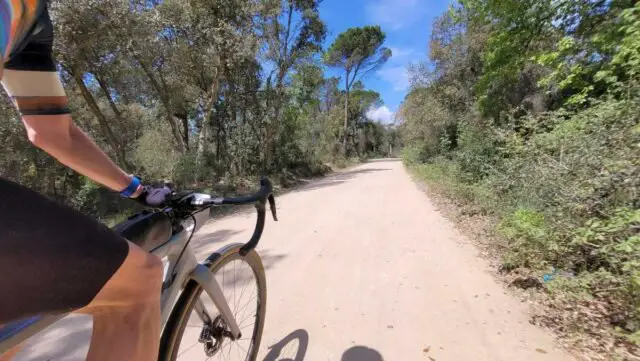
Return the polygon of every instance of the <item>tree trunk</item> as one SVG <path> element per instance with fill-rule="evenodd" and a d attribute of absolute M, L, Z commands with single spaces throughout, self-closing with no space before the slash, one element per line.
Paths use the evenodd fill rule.
<path fill-rule="evenodd" d="M 180 120 L 180 124 L 182 128 L 181 136 L 185 145 L 186 151 L 190 151 L 189 140 L 189 122 L 188 115 L 186 111 L 182 110 L 178 112 L 173 114 L 174 118 L 176 118 Z"/>
<path fill-rule="evenodd" d="M 105 116 L 97 104 L 93 95 L 87 88 L 83 80 L 82 73 L 76 66 L 72 66 L 71 72 L 83 96 L 92 112 L 96 118 L 104 136 L 106 137 L 107 142 L 114 151 L 116 160 L 119 165 L 126 167 L 125 157 L 124 153 L 119 145 L 113 132 Z"/>
<path fill-rule="evenodd" d="M 344 131 L 342 143 L 342 152 L 345 157 L 346 155 L 347 148 L 348 126 L 348 116 L 349 94 L 349 90 L 347 89 L 345 98 L 344 119 L 344 126 L 343 131 Z"/>
<path fill-rule="evenodd" d="M 290 59 L 293 54 L 289 54 L 289 39 L 291 34 L 294 9 L 293 3 L 289 3 L 287 25 L 283 45 L 279 53 L 278 70 L 276 81 L 275 91 L 276 97 L 274 102 L 273 117 L 267 128 L 266 136 L 265 159 L 265 170 L 268 172 L 273 169 L 276 150 L 275 138 L 279 134 L 280 122 L 280 114 L 284 101 L 284 88 L 283 83 L 286 75 L 292 65 Z"/>
<path fill-rule="evenodd" d="M 204 117 L 202 121 L 201 128 L 198 140 L 198 144 L 196 156 L 196 165 L 199 165 L 206 150 L 206 139 L 207 131 L 210 126 L 212 113 L 213 113 L 213 107 L 218 97 L 219 85 L 219 78 L 217 74 L 216 74 L 210 88 L 209 93 L 209 98 L 205 106 L 205 110 Z"/>
<path fill-rule="evenodd" d="M 279 132 L 280 115 L 284 101 L 284 91 L 283 82 L 286 75 L 286 69 L 282 67 L 279 71 L 275 88 L 275 98 L 273 102 L 273 116 L 269 124 L 267 125 L 265 141 L 265 171 L 271 171 L 273 166 L 276 151 L 275 138 Z"/>
<path fill-rule="evenodd" d="M 131 49 L 131 54 L 136 60 L 149 80 L 152 86 L 157 93 L 165 109 L 166 115 L 166 119 L 170 126 L 177 145 L 180 152 L 184 153 L 187 149 L 180 134 L 178 126 L 173 115 L 173 108 L 168 94 L 163 90 L 151 71 L 140 57 Z"/>
<path fill-rule="evenodd" d="M 105 94 L 106 97 L 111 108 L 119 122 L 121 127 L 125 127 L 125 129 L 131 129 L 132 124 L 126 119 L 122 116 L 122 112 L 118 108 L 102 77 L 94 73 L 94 74 L 99 85 Z M 127 167 L 127 168 L 132 169 L 131 165 L 127 162 L 126 158 L 121 160 L 125 163 L 121 163 Z M 124 150 L 121 151 L 124 157 Z"/>
<path fill-rule="evenodd" d="M 186 150 L 189 150 L 189 131 L 188 116 L 184 116 L 186 117 L 181 118 L 183 127 L 183 137 L 185 145 Z"/>
<path fill-rule="evenodd" d="M 282 106 L 282 100 L 280 96 L 280 92 L 277 90 L 275 103 L 273 117 L 268 127 L 266 139 L 266 171 L 270 171 L 273 169 L 276 150 L 275 137 L 277 136 L 279 127 L 279 119 Z"/>
<path fill-rule="evenodd" d="M 105 94 L 105 95 L 112 110 L 118 119 L 119 120 L 124 123 L 124 120 L 121 113 L 111 95 L 106 84 L 102 78 L 102 77 L 94 73 L 96 79 L 100 87 Z"/>

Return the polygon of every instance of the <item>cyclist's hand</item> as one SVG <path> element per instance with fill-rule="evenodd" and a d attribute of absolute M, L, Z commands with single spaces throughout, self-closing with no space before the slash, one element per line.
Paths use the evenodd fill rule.
<path fill-rule="evenodd" d="M 160 207 L 166 204 L 167 201 L 172 192 L 170 188 L 165 186 L 161 187 L 145 186 L 142 192 L 139 196 L 133 199 L 146 206 L 153 207 Z"/>

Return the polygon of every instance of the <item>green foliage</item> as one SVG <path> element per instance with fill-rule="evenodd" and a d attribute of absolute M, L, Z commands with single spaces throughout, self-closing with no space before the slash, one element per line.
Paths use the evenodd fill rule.
<path fill-rule="evenodd" d="M 341 78 L 325 78 L 322 47 L 327 31 L 316 0 L 214 1 L 186 1 L 172 0 L 144 2 L 78 0 L 73 2 L 51 1 L 50 6 L 55 32 L 54 52 L 75 121 L 126 171 L 141 175 L 146 182 L 169 179 L 179 188 L 234 191 L 237 184 L 261 175 L 270 175 L 288 185 L 297 177 L 317 176 L 328 172 L 326 164 L 351 162 L 345 155 L 369 156 L 388 155 L 383 150 L 399 143 L 396 131 L 365 118 L 369 106 L 381 104 L 379 95 L 358 84 L 346 120 L 349 127 L 343 129 L 346 94 L 339 87 Z M 0 103 L 0 139 L 6 144 L 0 164 L 0 174 L 77 208 L 108 223 L 131 211 L 135 205 L 88 181 L 30 144 L 10 100 L 4 97 Z M 379 44 L 365 44 L 354 50 L 351 61 L 362 65 L 352 76 L 386 60 L 389 54 L 381 45 L 385 37 L 378 27 L 366 27 L 364 40 L 375 40 Z M 346 135 L 349 141 L 342 154 L 339 146 Z"/>
<path fill-rule="evenodd" d="M 557 244 L 551 235 L 549 229 L 546 227 L 544 215 L 534 210 L 526 209 L 519 209 L 504 218 L 499 227 L 500 232 L 509 242 L 509 250 L 506 254 L 504 264 L 505 268 L 513 269 L 518 267 L 537 268 L 547 268 L 547 259 L 555 259 L 558 252 Z"/>
<path fill-rule="evenodd" d="M 500 147 L 502 141 L 493 129 L 468 122 L 466 122 L 460 125 L 457 142 L 457 151 L 452 156 L 459 165 L 461 171 L 460 175 L 466 182 L 478 182 L 490 176 L 495 174 L 497 163 L 502 151 Z"/>
<path fill-rule="evenodd" d="M 640 108 L 638 68 L 640 56 L 640 5 L 632 1 L 500 1 L 462 0 L 435 22 L 431 42 L 431 64 L 418 65 L 411 74 L 413 87 L 401 108 L 403 138 L 406 142 L 405 161 L 424 179 L 441 191 L 495 216 L 498 233 L 507 243 L 501 248 L 504 270 L 527 269 L 536 276 L 554 269 L 555 280 L 545 284 L 561 309 L 574 309 L 558 326 L 564 329 L 617 338 L 618 345 L 640 341 Z"/>
<path fill-rule="evenodd" d="M 339 35 L 327 51 L 325 55 L 325 61 L 328 65 L 345 69 L 348 74 L 353 70 L 355 74 L 359 71 L 365 72 L 383 63 L 391 57 L 391 50 L 382 46 L 387 35 L 381 30 L 380 26 L 366 26 L 361 28 L 351 28 Z"/>
<path fill-rule="evenodd" d="M 499 205 L 496 195 L 489 189 L 482 184 L 475 184 L 462 181 L 461 171 L 458 164 L 448 159 L 441 157 L 432 158 L 428 163 L 423 163 L 418 159 L 412 160 L 412 152 L 410 147 L 405 147 L 403 157 L 405 162 L 418 177 L 421 180 L 426 182 L 432 187 L 450 197 L 463 200 L 470 206 L 469 212 L 474 214 L 479 213 L 488 214 L 496 211 Z"/>
<path fill-rule="evenodd" d="M 131 210 L 131 208 L 135 208 L 135 204 L 128 204 L 121 202 L 121 197 L 113 192 L 102 187 L 87 179 L 85 179 L 81 187 L 72 199 L 65 199 L 82 212 L 96 218 L 101 221 L 105 221 L 106 217 L 111 215 L 124 213 L 124 211 Z"/>
<path fill-rule="evenodd" d="M 622 38 L 619 46 L 616 50 L 610 63 L 595 75 L 596 80 L 603 81 L 613 86 L 621 87 L 625 84 L 621 82 L 627 79 L 634 85 L 638 84 L 640 74 L 638 70 L 640 66 L 640 3 L 636 3 L 634 7 L 623 10 L 620 17 L 621 25 L 619 29 Z"/>
<path fill-rule="evenodd" d="M 324 64 L 344 70 L 345 97 L 344 98 L 344 120 L 342 132 L 342 154 L 346 156 L 347 152 L 350 123 L 349 99 L 351 88 L 361 76 L 375 69 L 385 63 L 392 55 L 391 50 L 383 46 L 386 36 L 379 26 L 367 26 L 360 28 L 351 28 L 339 35 L 324 55 Z M 359 85 L 355 90 L 362 90 Z"/>
<path fill-rule="evenodd" d="M 147 129 L 137 141 L 137 145 L 133 156 L 135 162 L 141 167 L 147 179 L 174 179 L 174 168 L 180 158 L 180 153 L 175 150 L 171 143 L 170 135 L 157 129 Z"/>

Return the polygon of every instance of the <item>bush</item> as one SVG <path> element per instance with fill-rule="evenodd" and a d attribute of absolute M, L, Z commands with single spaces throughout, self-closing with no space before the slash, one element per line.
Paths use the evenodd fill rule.
<path fill-rule="evenodd" d="M 405 163 L 409 165 L 414 165 L 422 163 L 426 160 L 422 155 L 420 147 L 414 146 L 408 146 L 403 148 L 402 153 L 402 157 Z"/>
<path fill-rule="evenodd" d="M 159 179 L 172 178 L 174 174 L 174 169 L 180 159 L 180 155 L 174 147 L 170 134 L 156 129 L 150 128 L 145 131 L 142 136 L 138 139 L 134 153 L 134 160 L 140 167 L 146 179 Z"/>
<path fill-rule="evenodd" d="M 548 285 L 562 302 L 579 299 L 587 309 L 592 302 L 604 305 L 598 317 L 616 327 L 619 333 L 635 343 L 640 339 L 640 201 L 640 104 L 634 100 L 607 99 L 596 103 L 591 107 L 572 113 L 558 111 L 522 118 L 512 128 L 494 129 L 464 123 L 460 126 L 458 149 L 442 156 L 428 158 L 425 162 L 419 145 L 407 146 L 404 152 L 405 162 L 424 180 L 449 196 L 463 200 L 499 217 L 498 232 L 508 243 L 503 252 L 503 269 L 528 268 L 539 275 L 555 268 L 573 276 L 559 277 Z M 572 321 L 584 323 L 590 311 Z"/>
<path fill-rule="evenodd" d="M 405 153 L 404 161 L 419 178 L 446 195 L 464 200 L 475 207 L 474 213 L 476 211 L 484 213 L 493 213 L 499 208 L 499 203 L 493 192 L 482 183 L 470 183 L 461 181 L 462 177 L 459 165 L 449 159 L 441 157 L 433 159 L 428 163 L 420 163 L 411 160 L 410 151 Z"/>
<path fill-rule="evenodd" d="M 555 259 L 558 253 L 557 244 L 546 224 L 544 215 L 537 211 L 529 209 L 519 209 L 514 212 L 506 216 L 499 225 L 499 231 L 508 241 L 508 248 L 504 256 L 504 261 L 503 268 L 508 270 L 523 267 L 538 269 L 548 268 L 549 259 Z"/>
<path fill-rule="evenodd" d="M 461 125 L 459 133 L 458 145 L 458 149 L 454 154 L 454 158 L 456 162 L 460 166 L 461 176 L 468 182 L 477 182 L 495 173 L 496 169 L 496 164 L 501 160 L 502 156 L 500 140 L 496 132 L 489 128 L 466 122 Z"/>
<path fill-rule="evenodd" d="M 102 222 L 106 222 L 109 215 L 120 214 L 130 211 L 136 207 L 135 203 L 128 200 L 124 200 L 120 195 L 85 178 L 84 183 L 80 189 L 70 201 L 71 205 L 82 212 L 96 218 Z"/>
<path fill-rule="evenodd" d="M 589 2 L 576 6 L 549 8 L 562 16 L 545 16 L 550 32 L 527 33 L 526 18 L 539 12 L 538 3 L 514 7 L 497 2 L 473 1 L 452 10 L 434 24 L 429 65 L 411 77 L 413 87 L 401 107 L 402 127 L 406 143 L 405 160 L 421 177 L 449 195 L 464 200 L 496 215 L 499 234 L 505 239 L 507 247 L 500 247 L 504 269 L 538 275 L 551 272 L 552 281 L 546 284 L 553 297 L 552 308 L 564 311 L 543 316 L 562 333 L 577 331 L 593 336 L 587 346 L 599 345 L 609 353 L 638 353 L 627 341 L 640 345 L 640 71 L 640 3 L 631 1 L 599 3 Z M 567 29 L 552 22 L 559 18 L 577 19 Z"/>

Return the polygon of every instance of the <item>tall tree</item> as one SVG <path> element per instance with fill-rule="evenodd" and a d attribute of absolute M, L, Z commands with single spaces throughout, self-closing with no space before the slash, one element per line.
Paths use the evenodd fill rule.
<path fill-rule="evenodd" d="M 330 66 L 344 70 L 345 91 L 344 120 L 342 146 L 343 153 L 346 154 L 349 111 L 349 96 L 350 90 L 355 81 L 360 77 L 385 63 L 392 55 L 391 50 L 383 46 L 386 36 L 379 26 L 366 26 L 361 28 L 351 28 L 340 34 L 325 54 L 325 63 Z"/>
<path fill-rule="evenodd" d="M 267 172 L 275 175 L 289 172 L 302 175 L 324 169 L 323 163 L 341 164 L 340 146 L 343 130 L 342 106 L 345 95 L 338 86 L 340 78 L 326 78 L 320 54 L 326 31 L 318 10 L 319 0 L 161 0 L 76 0 L 70 1 L 50 0 L 50 10 L 56 31 L 55 54 L 75 122 L 120 164 L 147 179 L 172 179 L 177 187 L 216 187 L 223 184 L 235 187 L 238 179 Z M 5 97 L 0 103 L 0 116 L 12 120 L 0 124 L 0 140 L 12 146 L 0 163 L 0 174 L 28 185 L 94 216 L 107 217 L 123 212 L 129 206 L 83 177 L 66 169 L 41 151 L 32 148 L 23 135 L 17 115 Z M 349 120 L 349 145 L 368 152 L 377 136 L 376 127 L 367 125 L 363 115 L 364 104 L 352 85 Z"/>
<path fill-rule="evenodd" d="M 271 169 L 275 150 L 275 144 L 274 137 L 278 132 L 282 107 L 285 100 L 285 81 L 289 73 L 295 65 L 321 51 L 321 46 L 326 34 L 326 27 L 319 15 L 319 0 L 280 0 L 271 2 L 271 6 L 266 6 L 261 24 L 261 31 L 265 41 L 266 49 L 265 58 L 273 64 L 274 68 L 268 78 L 269 82 L 273 82 L 271 108 L 267 113 L 270 118 L 266 127 L 265 152 L 265 165 L 267 169 Z"/>

